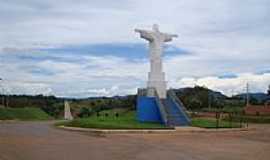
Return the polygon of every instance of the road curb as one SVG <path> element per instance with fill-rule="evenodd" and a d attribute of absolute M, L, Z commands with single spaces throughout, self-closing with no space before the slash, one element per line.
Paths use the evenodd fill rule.
<path fill-rule="evenodd" d="M 86 132 L 92 133 L 107 134 L 166 134 L 185 133 L 199 133 L 203 132 L 207 133 L 214 132 L 233 132 L 248 131 L 252 129 L 253 128 L 242 128 L 216 129 L 210 129 L 195 127 L 177 127 L 173 129 L 103 129 L 87 128 L 71 127 L 65 126 L 61 125 L 63 126 L 57 126 L 58 128 L 71 131 Z"/>
<path fill-rule="evenodd" d="M 176 129 L 179 133 L 182 132 L 234 132 L 247 131 L 254 130 L 254 128 L 221 128 L 217 129 L 213 128 L 209 129 L 205 128 L 193 127 L 190 129 L 187 127 L 188 128 L 176 127 Z"/>
<path fill-rule="evenodd" d="M 108 134 L 141 134 L 158 133 L 171 133 L 177 131 L 174 129 L 141 129 L 103 129 L 87 128 L 71 127 L 63 126 L 59 126 L 57 127 L 66 130 L 72 131 L 87 132 L 97 133 Z"/>

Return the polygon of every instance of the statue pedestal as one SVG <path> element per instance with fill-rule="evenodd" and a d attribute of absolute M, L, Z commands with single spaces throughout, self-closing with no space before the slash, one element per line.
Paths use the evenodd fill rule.
<path fill-rule="evenodd" d="M 165 74 L 166 73 L 162 72 L 162 64 L 161 59 L 151 59 L 150 64 L 151 62 L 150 72 L 148 74 L 148 78 L 147 87 L 150 88 L 155 88 L 158 94 L 159 98 L 166 98 L 166 87 Z"/>
<path fill-rule="evenodd" d="M 159 98 L 164 99 L 166 99 L 166 82 L 164 81 L 148 81 L 147 83 L 147 87 L 150 88 L 155 88 L 158 94 Z"/>

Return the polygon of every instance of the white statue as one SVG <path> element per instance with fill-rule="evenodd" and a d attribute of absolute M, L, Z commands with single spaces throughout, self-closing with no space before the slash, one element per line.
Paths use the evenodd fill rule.
<path fill-rule="evenodd" d="M 145 39 L 149 41 L 150 59 L 151 66 L 150 67 L 150 71 L 148 75 L 148 79 L 147 86 L 148 89 L 153 88 L 155 88 L 160 98 L 166 98 L 166 86 L 165 75 L 163 71 L 162 70 L 162 62 L 161 58 L 163 50 L 163 46 L 165 42 L 167 42 L 171 41 L 175 37 L 179 37 L 175 34 L 169 34 L 160 32 L 157 24 L 153 24 L 153 31 L 137 29 L 134 31 L 140 33 L 141 38 Z M 149 92 L 148 96 L 153 96 L 153 94 Z"/>
<path fill-rule="evenodd" d="M 73 120 L 73 117 L 70 110 L 70 106 L 67 100 L 66 102 L 65 100 L 64 104 L 65 108 L 64 109 L 64 119 L 67 120 Z"/>

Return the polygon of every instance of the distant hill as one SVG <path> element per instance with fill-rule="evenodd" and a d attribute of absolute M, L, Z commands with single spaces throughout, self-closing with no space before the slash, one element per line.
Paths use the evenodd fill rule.
<path fill-rule="evenodd" d="M 250 101 L 252 102 L 259 103 L 257 104 L 263 103 L 267 100 L 270 100 L 270 96 L 265 93 L 264 93 L 258 92 L 260 93 L 249 93 Z M 235 97 L 243 99 L 246 99 L 246 95 L 244 92 L 243 94 L 239 94 L 234 96 Z"/>
<path fill-rule="evenodd" d="M 208 92 L 206 93 L 212 96 L 212 97 L 220 99 L 224 99 L 228 98 L 228 97 L 220 92 L 216 91 L 206 88 L 198 86 L 194 87 L 188 87 L 176 89 L 173 90 L 180 95 L 183 94 L 183 95 L 189 93 L 196 93 L 194 94 L 201 92 Z"/>
<path fill-rule="evenodd" d="M 174 90 L 179 98 L 181 99 L 185 106 L 189 109 L 197 109 L 206 108 L 210 105 L 213 107 L 221 107 L 225 105 L 223 104 L 222 104 L 228 97 L 220 92 L 214 91 L 204 87 L 196 86 L 194 87 L 189 87 L 177 89 L 174 89 Z"/>
<path fill-rule="evenodd" d="M 122 108 L 135 109 L 136 96 L 134 95 L 121 96 L 107 97 L 96 97 L 82 98 L 78 99 L 76 98 L 65 98 L 52 96 L 34 95 L 8 95 L 10 96 L 2 95 L 0 93 L 0 107 L 5 105 L 11 108 L 23 108 L 28 107 L 35 108 L 39 108 L 41 109 L 51 116 L 56 118 L 61 117 L 63 116 L 64 106 L 64 101 L 66 100 L 70 102 L 71 110 L 72 108 L 73 113 L 78 113 L 78 115 L 86 110 L 92 113 L 107 109 L 118 108 Z"/>

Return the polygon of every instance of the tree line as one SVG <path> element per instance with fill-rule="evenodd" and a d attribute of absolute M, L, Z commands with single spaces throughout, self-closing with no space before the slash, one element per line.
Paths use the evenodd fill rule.
<path fill-rule="evenodd" d="M 131 95 L 120 97 L 108 97 L 86 98 L 81 99 L 67 98 L 61 98 L 53 96 L 35 95 L 36 96 L 26 95 L 0 95 L 0 105 L 3 107 L 17 108 L 28 107 L 34 107 L 40 108 L 50 115 L 57 118 L 63 116 L 64 106 L 64 100 L 69 101 L 71 108 L 75 115 L 80 115 L 86 111 L 86 110 L 93 112 L 98 112 L 102 110 L 116 108 L 122 108 L 135 109 L 136 103 L 136 97 L 135 95 Z"/>

